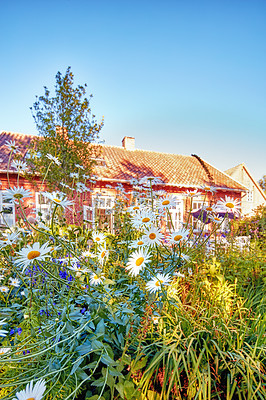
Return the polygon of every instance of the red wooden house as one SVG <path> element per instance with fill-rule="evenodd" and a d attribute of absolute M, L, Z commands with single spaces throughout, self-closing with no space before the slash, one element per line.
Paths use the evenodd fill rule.
<path fill-rule="evenodd" d="M 204 195 L 190 198 L 185 195 L 188 190 L 200 190 L 203 185 L 215 187 L 216 191 L 214 195 L 208 194 L 208 201 L 211 202 L 229 196 L 241 200 L 241 193 L 248 191 L 246 187 L 196 155 L 188 156 L 135 149 L 135 139 L 131 137 L 124 137 L 121 147 L 116 146 L 102 145 L 100 157 L 96 159 L 94 183 L 90 185 L 91 190 L 79 196 L 78 204 L 80 220 L 95 220 L 95 202 L 97 201 L 99 212 L 108 214 L 108 210 L 112 208 L 116 193 L 116 187 L 122 185 L 126 193 L 131 193 L 134 188 L 133 179 L 140 179 L 147 176 L 160 178 L 161 182 L 154 187 L 155 191 L 162 190 L 177 197 L 176 206 L 171 209 L 172 218 L 176 228 L 178 228 L 191 204 L 193 209 L 200 208 L 204 200 Z M 15 224 L 16 212 L 14 205 L 3 200 L 2 191 L 9 187 L 7 177 L 9 150 L 5 145 L 6 141 L 15 141 L 24 158 L 30 143 L 34 136 L 7 132 L 2 132 L 0 136 L 0 179 L 2 183 L 0 194 L 0 200 L 1 224 L 4 216 L 9 225 Z M 34 185 L 20 176 L 19 184 L 32 192 L 32 197 L 27 200 L 27 213 L 35 217 L 40 205 L 41 182 L 39 177 L 34 178 Z M 10 187 L 17 186 L 17 174 L 12 166 L 9 170 Z M 43 204 L 43 208 L 49 208 L 49 204 Z M 109 221 L 112 226 L 112 219 L 110 215 Z"/>

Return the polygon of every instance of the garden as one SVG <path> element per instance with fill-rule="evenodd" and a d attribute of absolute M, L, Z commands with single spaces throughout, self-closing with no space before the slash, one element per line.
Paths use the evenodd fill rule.
<path fill-rule="evenodd" d="M 179 230 L 174 230 L 170 210 L 175 201 L 175 196 L 156 191 L 154 177 L 147 177 L 145 182 L 135 182 L 134 191 L 126 193 L 122 185 L 118 185 L 114 207 L 107 211 L 113 222 L 113 229 L 96 219 L 94 223 L 69 224 L 65 214 L 73 211 L 74 198 L 60 191 L 45 191 L 41 194 L 50 203 L 50 214 L 48 219 L 39 214 L 35 221 L 28 217 L 24 201 L 31 196 L 31 192 L 18 184 L 5 190 L 2 195 L 19 209 L 16 227 L 2 229 L 0 241 L 1 256 L 0 273 L 0 398 L 22 400 L 60 399 L 87 400 L 142 400 L 191 399 L 207 400 L 266 399 L 265 352 L 266 330 L 265 306 L 266 260 L 265 237 L 265 209 L 260 208 L 252 219 L 227 220 L 229 211 L 239 215 L 239 203 L 230 198 L 219 201 L 210 208 L 206 200 L 205 209 L 209 220 L 201 222 L 202 230 L 196 234 L 193 229 L 191 208 Z M 213 187 L 202 187 L 200 191 L 187 191 L 186 195 L 189 200 L 203 193 L 214 192 Z M 236 238 L 241 235 L 250 236 L 248 246 L 239 247 Z M 76 179 L 74 187 L 79 193 L 87 188 Z M 223 218 L 217 216 L 218 207 L 226 212 Z M 49 162 L 57 161 L 50 155 Z"/>

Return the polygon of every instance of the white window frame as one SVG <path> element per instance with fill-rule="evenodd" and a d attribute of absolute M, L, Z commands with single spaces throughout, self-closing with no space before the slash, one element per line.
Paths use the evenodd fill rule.
<path fill-rule="evenodd" d="M 109 210 L 111 211 L 113 209 L 115 200 L 115 196 L 109 195 L 92 195 L 92 206 L 84 205 L 83 208 L 83 216 L 84 220 L 89 222 L 90 223 L 92 228 L 95 229 L 96 215 L 97 209 L 104 210 Z M 111 223 L 109 227 L 111 233 L 112 231 L 113 233 L 113 216 L 111 213 Z M 88 219 L 88 212 L 91 212 L 92 219 Z M 108 200 L 108 205 L 107 203 Z"/>
<path fill-rule="evenodd" d="M 249 192 L 248 190 L 247 197 L 247 202 L 248 202 L 252 203 L 254 199 L 254 192 L 255 191 L 251 190 Z"/>
<path fill-rule="evenodd" d="M 40 219 L 40 217 L 38 213 L 41 212 L 42 214 L 41 219 L 44 220 L 45 220 L 47 215 L 49 215 L 52 203 L 51 200 L 41 194 L 43 193 L 40 192 L 35 192 L 35 202 L 36 218 L 39 219 Z M 40 202 L 40 196 L 42 195 L 42 202 Z"/>
<path fill-rule="evenodd" d="M 175 205 L 176 206 L 171 206 L 169 210 L 171 217 L 173 226 L 175 231 L 177 231 L 181 229 L 183 225 L 183 220 L 184 204 L 183 197 L 181 196 L 177 196 L 173 194 L 176 200 Z"/>
<path fill-rule="evenodd" d="M 11 227 L 15 225 L 15 203 L 12 201 L 9 202 L 3 199 L 3 191 L 0 191 L 0 212 L 1 210 L 0 219 L 0 224 L 5 226 L 7 227 Z M 6 214 L 2 213 L 2 212 L 5 207 L 12 207 L 12 213 L 8 214 Z M 5 216 L 9 216 L 9 217 L 5 217 Z M 11 218 L 8 218 L 10 217 L 11 215 Z"/>
<path fill-rule="evenodd" d="M 199 231 L 199 233 L 202 229 L 202 227 L 204 232 L 205 232 L 209 230 L 209 228 L 208 224 L 206 224 L 200 221 L 201 220 L 197 218 L 192 216 L 192 220 L 191 222 L 194 230 Z M 208 203 L 205 201 L 201 199 L 194 199 L 193 197 L 192 202 L 192 211 L 200 209 L 205 205 L 205 207 Z M 196 205 L 196 207 L 193 206 Z M 204 229 L 203 227 L 204 224 Z"/>

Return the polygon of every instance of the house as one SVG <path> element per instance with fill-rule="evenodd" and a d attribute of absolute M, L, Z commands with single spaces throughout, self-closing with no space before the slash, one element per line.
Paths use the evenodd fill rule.
<path fill-rule="evenodd" d="M 252 176 L 250 172 L 244 163 L 238 165 L 225 171 L 225 173 L 232 177 L 232 178 L 248 188 L 248 192 L 242 192 L 241 201 L 241 210 L 243 215 L 251 215 L 256 208 L 260 206 L 266 206 L 266 195 L 263 191 L 259 184 L 255 180 Z"/>
<path fill-rule="evenodd" d="M 240 200 L 247 190 L 245 186 L 213 166 L 196 155 L 189 156 L 136 149 L 134 137 L 124 137 L 121 147 L 102 144 L 100 157 L 95 160 L 96 164 L 94 172 L 96 176 L 95 180 L 88 180 L 89 191 L 80 195 L 76 208 L 79 207 L 79 218 L 76 214 L 76 223 L 78 218 L 80 223 L 84 220 L 93 222 L 96 218 L 95 209 L 96 201 L 98 215 L 109 215 L 108 225 L 112 226 L 112 217 L 111 213 L 118 185 L 122 186 L 129 199 L 134 188 L 133 178 L 139 180 L 146 176 L 159 178 L 160 182 L 153 187 L 157 191 L 162 190 L 176 196 L 176 205 L 170 210 L 174 227 L 179 228 L 190 208 L 195 209 L 200 208 L 205 200 L 211 203 L 227 196 Z M 6 141 L 15 141 L 18 146 L 23 157 L 26 157 L 27 149 L 34 136 L 8 132 L 2 132 L 0 136 L 0 179 L 2 183 L 0 195 L 0 211 L 10 225 L 14 224 L 17 212 L 13 204 L 5 203 L 2 196 L 2 191 L 8 187 L 7 170 L 9 151 L 5 145 Z M 26 203 L 26 213 L 36 216 L 41 206 L 40 198 L 42 189 L 40 179 L 37 175 L 34 180 L 35 184 L 28 181 L 21 176 L 19 184 L 32 192 L 32 197 Z M 215 187 L 216 191 L 213 195 L 209 193 L 194 197 L 188 197 L 185 193 L 189 190 L 200 190 L 203 185 Z M 11 187 L 17 186 L 17 173 L 13 167 L 9 167 L 9 179 Z M 42 210 L 48 208 L 50 204 L 42 204 Z"/>

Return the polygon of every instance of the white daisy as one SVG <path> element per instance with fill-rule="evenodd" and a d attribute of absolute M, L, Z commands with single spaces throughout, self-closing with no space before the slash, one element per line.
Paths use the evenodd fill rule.
<path fill-rule="evenodd" d="M 174 272 L 174 276 L 181 278 L 185 278 L 185 275 L 181 273 L 178 271 L 176 272 Z"/>
<path fill-rule="evenodd" d="M 142 248 L 145 244 L 143 240 L 141 239 L 143 238 L 139 238 L 139 239 L 131 241 L 128 247 L 132 249 Z"/>
<path fill-rule="evenodd" d="M 176 197 L 172 195 L 167 195 L 167 196 L 159 200 L 158 204 L 158 208 L 161 209 L 169 209 L 173 206 L 175 206 L 176 202 Z"/>
<path fill-rule="evenodd" d="M 196 190 L 187 190 L 185 194 L 184 192 L 184 196 L 189 197 L 196 197 L 202 195 L 202 193 L 197 190 L 199 189 L 194 189 Z"/>
<path fill-rule="evenodd" d="M 19 279 L 10 277 L 9 280 L 11 282 L 9 282 L 11 286 L 18 287 L 20 286 L 20 282 Z"/>
<path fill-rule="evenodd" d="M 191 267 L 189 267 L 188 269 L 188 273 L 191 277 L 193 275 L 193 271 Z"/>
<path fill-rule="evenodd" d="M 88 268 L 81 266 L 76 262 L 74 263 L 70 266 L 68 267 L 69 269 L 74 271 L 75 273 L 76 271 L 76 276 L 79 277 L 83 274 L 89 273 L 91 271 Z"/>
<path fill-rule="evenodd" d="M 203 210 L 209 213 L 215 213 L 217 209 L 217 205 L 203 205 L 202 207 L 202 211 Z"/>
<path fill-rule="evenodd" d="M 130 255 L 127 265 L 125 269 L 129 271 L 129 274 L 133 276 L 137 276 L 142 269 L 149 263 L 151 258 L 151 254 L 145 249 L 139 249 Z"/>
<path fill-rule="evenodd" d="M 13 400 L 41 400 L 46 389 L 46 385 L 44 380 L 42 379 L 38 381 L 37 381 L 35 385 L 33 387 L 33 381 L 27 384 L 26 389 L 22 390 L 21 391 L 16 393 L 16 398 L 13 398 Z"/>
<path fill-rule="evenodd" d="M 171 281 L 169 274 L 164 275 L 159 273 L 155 276 L 157 277 L 153 277 L 146 285 L 147 290 L 152 293 L 155 292 L 156 292 L 162 289 L 162 286 L 169 285 L 169 284 Z"/>
<path fill-rule="evenodd" d="M 4 275 L 0 275 L 0 281 L 4 280 L 5 278 L 5 276 Z"/>
<path fill-rule="evenodd" d="M 73 204 L 73 202 L 67 199 L 64 193 L 60 192 L 51 192 L 53 193 L 46 192 L 41 193 L 47 198 L 51 200 L 54 204 L 59 205 L 64 208 L 69 208 L 69 206 Z"/>
<path fill-rule="evenodd" d="M 1 337 L 5 337 L 7 335 L 8 331 L 6 330 L 1 330 L 0 328 L 0 335 Z M 0 321 L 0 326 L 3 325 L 4 325 L 8 322 L 5 322 L 5 319 Z"/>
<path fill-rule="evenodd" d="M 11 152 L 16 153 L 18 148 L 18 146 L 17 146 L 15 141 L 6 141 L 5 144 L 6 148 L 7 146 L 10 151 Z"/>
<path fill-rule="evenodd" d="M 237 215 L 241 214 L 240 213 L 240 201 L 231 197 L 227 196 L 225 196 L 225 199 L 220 199 L 217 203 L 217 207 L 221 207 L 226 212 L 231 212 Z"/>
<path fill-rule="evenodd" d="M 179 257 L 184 261 L 189 261 L 190 259 L 190 257 L 188 255 L 181 253 Z"/>
<path fill-rule="evenodd" d="M 70 177 L 74 179 L 78 179 L 79 178 L 79 174 L 77 173 L 70 173 Z"/>
<path fill-rule="evenodd" d="M 98 285 L 103 283 L 104 278 L 105 277 L 101 274 L 92 273 L 90 276 L 90 284 L 93 285 L 97 286 Z"/>
<path fill-rule="evenodd" d="M 169 242 L 173 244 L 177 244 L 184 240 L 186 240 L 188 235 L 189 235 L 189 230 L 182 228 L 181 230 L 173 232 L 170 235 Z"/>
<path fill-rule="evenodd" d="M 92 238 L 95 243 L 102 244 L 105 242 L 105 236 L 104 234 L 100 232 L 95 231 L 93 232 L 92 233 Z"/>
<path fill-rule="evenodd" d="M 0 347 L 0 355 L 1 355 L 5 354 L 11 350 L 11 348 L 9 347 Z"/>
<path fill-rule="evenodd" d="M 0 240 L 0 248 L 7 247 L 5 246 L 10 245 L 15 244 L 19 236 L 19 232 L 14 232 L 10 234 L 5 234 L 5 237 L 2 237 Z"/>
<path fill-rule="evenodd" d="M 212 222 L 217 223 L 221 223 L 223 220 L 223 218 L 216 215 L 210 215 L 209 217 Z"/>
<path fill-rule="evenodd" d="M 213 193 L 217 191 L 217 189 L 213 186 L 203 185 L 199 187 L 205 192 Z"/>
<path fill-rule="evenodd" d="M 76 164 L 75 165 L 76 168 L 84 170 L 84 167 L 82 165 Z"/>
<path fill-rule="evenodd" d="M 11 164 L 11 167 L 16 168 L 14 169 L 18 172 L 26 172 L 28 168 L 27 169 L 27 164 L 24 162 L 20 160 L 13 160 Z"/>
<path fill-rule="evenodd" d="M 141 178 L 139 182 L 139 184 L 145 186 L 156 185 L 156 186 L 159 185 L 163 184 L 163 182 L 161 178 L 159 177 L 150 176 L 146 176 L 142 178 Z"/>
<path fill-rule="evenodd" d="M 97 256 L 90 251 L 88 250 L 81 253 L 82 258 L 83 257 L 87 257 L 94 258 Z"/>
<path fill-rule="evenodd" d="M 138 212 L 135 215 L 131 216 L 131 220 L 133 227 L 138 228 L 145 226 L 146 227 L 150 227 L 151 225 L 155 220 L 155 214 L 151 211 L 146 210 L 142 210 Z"/>
<path fill-rule="evenodd" d="M 159 245 L 161 240 L 162 240 L 163 236 L 159 229 L 152 225 L 145 233 L 142 237 L 142 239 L 145 245 L 153 247 L 157 244 L 158 245 Z"/>
<path fill-rule="evenodd" d="M 105 250 L 107 249 L 103 247 L 101 248 L 100 248 L 98 253 L 97 255 L 99 262 L 103 265 L 106 260 L 107 260 L 109 255 L 109 251 L 107 250 Z"/>
<path fill-rule="evenodd" d="M 5 286 L 0 286 L 0 292 L 4 293 L 8 293 L 9 292 L 9 288 Z"/>
<path fill-rule="evenodd" d="M 49 247 L 49 242 L 47 242 L 41 246 L 39 242 L 35 242 L 32 246 L 28 245 L 17 253 L 19 257 L 14 261 L 14 264 L 23 267 L 22 272 L 31 264 L 36 260 L 39 261 L 44 261 L 46 257 L 52 257 L 50 256 L 52 255 L 47 253 L 51 253 L 56 249 L 53 247 Z"/>
<path fill-rule="evenodd" d="M 47 155 L 46 153 L 46 157 L 50 160 L 53 161 L 56 165 L 60 166 L 61 164 L 61 163 L 57 157 L 53 156 L 52 155 L 48 153 Z"/>
<path fill-rule="evenodd" d="M 21 187 L 14 187 L 10 189 L 6 189 L 3 193 L 3 199 L 7 200 L 11 200 L 17 202 L 15 203 L 19 202 L 16 200 L 20 199 L 20 200 L 24 198 L 32 197 L 32 195 L 30 191 Z"/>
<path fill-rule="evenodd" d="M 154 324 L 158 324 L 159 322 L 160 316 L 151 315 L 153 316 L 151 318 Z"/>

